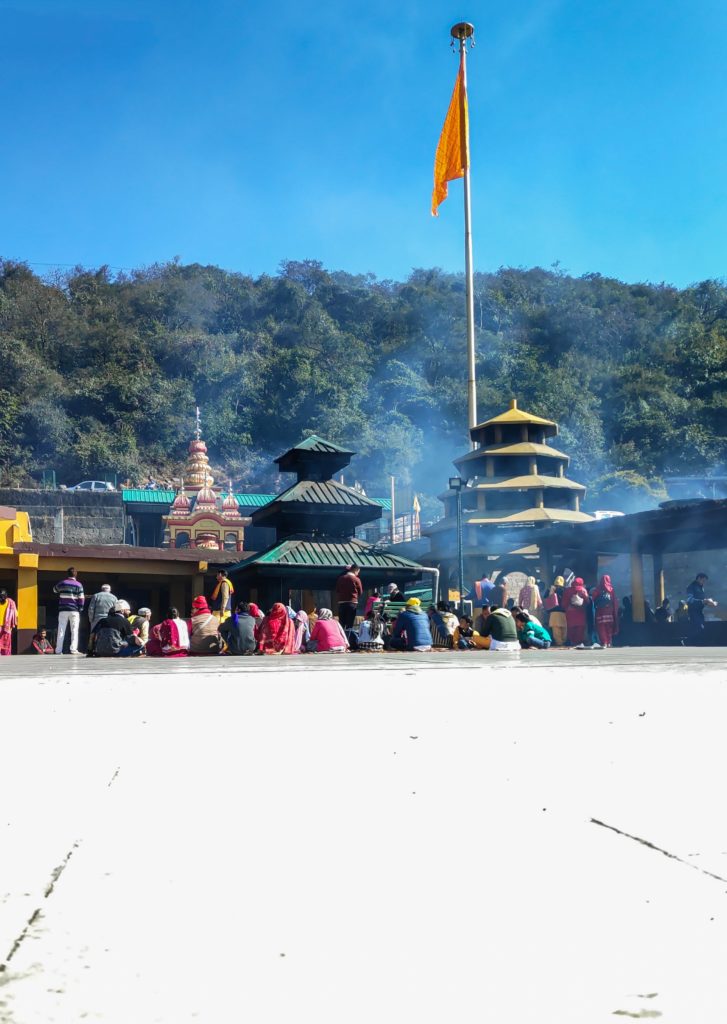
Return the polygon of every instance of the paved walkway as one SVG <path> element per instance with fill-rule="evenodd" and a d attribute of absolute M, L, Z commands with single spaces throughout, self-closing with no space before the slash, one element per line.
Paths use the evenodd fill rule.
<path fill-rule="evenodd" d="M 506 1024 L 582 1024 L 661 1015 L 665 1023 L 722 1020 L 727 1010 L 723 973 L 727 927 L 727 829 L 722 815 L 727 685 L 723 651 L 662 650 L 525 653 L 521 658 L 488 654 L 240 659 L 124 664 L 82 659 L 4 659 L 0 669 L 2 812 L 0 819 L 0 1020 L 5 1024 L 67 1024 L 83 1020 L 120 1024 L 251 1021 L 255 1024 L 490 1021 Z"/>

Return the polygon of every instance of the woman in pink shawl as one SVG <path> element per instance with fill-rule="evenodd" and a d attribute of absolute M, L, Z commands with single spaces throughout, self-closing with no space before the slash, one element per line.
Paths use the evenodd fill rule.
<path fill-rule="evenodd" d="M 349 643 L 345 633 L 339 621 L 333 618 L 331 609 L 321 608 L 318 611 L 318 617 L 310 635 L 311 646 L 319 653 L 330 652 L 343 652 L 349 649 Z"/>
<path fill-rule="evenodd" d="M 567 624 L 567 635 L 569 644 L 573 646 L 583 645 L 585 636 L 587 621 L 587 606 L 590 599 L 582 578 L 577 577 L 569 587 L 564 591 L 563 602 Z"/>
<path fill-rule="evenodd" d="M 6 589 L 0 589 L 0 656 L 11 656 L 12 631 L 17 625 L 17 609 L 14 601 L 8 597 Z"/>
<path fill-rule="evenodd" d="M 294 653 L 296 637 L 296 631 L 293 621 L 289 616 L 286 608 L 282 603 L 276 602 L 263 620 L 257 636 L 259 651 L 266 654 L 290 654 Z"/>
<path fill-rule="evenodd" d="M 599 642 L 603 647 L 612 647 L 613 639 L 618 632 L 619 625 L 618 612 L 618 602 L 609 575 L 602 575 L 598 585 L 592 592 L 595 611 L 595 625 L 598 636 Z"/>
<path fill-rule="evenodd" d="M 296 614 L 294 621 L 295 633 L 294 653 L 305 653 L 307 643 L 310 638 L 310 631 L 308 615 L 304 610 L 299 610 Z"/>

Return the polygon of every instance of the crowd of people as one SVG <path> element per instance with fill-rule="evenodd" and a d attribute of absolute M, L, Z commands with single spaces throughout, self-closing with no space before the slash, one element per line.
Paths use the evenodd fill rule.
<path fill-rule="evenodd" d="M 629 596 L 619 602 L 609 575 L 604 574 L 591 589 L 568 568 L 548 586 L 530 576 L 519 590 L 510 595 L 510 580 L 501 574 L 494 582 L 485 574 L 474 586 L 477 617 L 456 613 L 448 602 L 439 602 L 425 610 L 417 596 L 406 597 L 394 582 L 382 592 L 374 588 L 365 601 L 362 619 L 357 618 L 364 591 L 359 566 L 351 565 L 339 577 L 336 583 L 337 618 L 330 608 L 320 607 L 310 614 L 278 601 L 265 613 L 254 601 L 235 601 L 234 586 L 222 569 L 209 597 L 195 596 L 187 618 L 174 606 L 154 625 L 150 608 L 140 606 L 134 613 L 129 602 L 114 595 L 107 583 L 87 601 L 74 567 L 53 589 L 58 598 L 58 630 L 54 646 L 41 628 L 32 640 L 33 652 L 42 655 L 62 654 L 67 632 L 70 636 L 69 654 L 96 657 L 144 657 L 177 658 L 192 656 L 339 653 L 350 651 L 428 651 L 435 649 L 510 651 L 571 647 L 577 649 L 609 648 L 632 612 Z M 654 612 L 646 603 L 647 621 L 685 620 L 696 643 L 704 624 L 704 609 L 718 604 L 704 592 L 708 576 L 699 572 L 674 612 L 667 598 Z M 10 654 L 12 630 L 17 626 L 17 608 L 5 590 L 0 589 L 0 655 Z M 80 618 L 85 609 L 89 624 L 89 639 L 85 650 L 79 650 Z"/>

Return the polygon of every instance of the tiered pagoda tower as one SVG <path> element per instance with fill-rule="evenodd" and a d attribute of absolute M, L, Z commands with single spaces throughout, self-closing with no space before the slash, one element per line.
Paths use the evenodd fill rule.
<path fill-rule="evenodd" d="M 547 440 L 558 435 L 557 423 L 519 409 L 513 399 L 507 411 L 472 428 L 469 435 L 476 446 L 471 452 L 453 461 L 466 485 L 461 490 L 465 580 L 480 578 L 490 559 L 502 564 L 504 555 L 517 555 L 533 561 L 533 571 L 539 555 L 538 547 L 532 544 L 532 531 L 527 539 L 522 537 L 523 527 L 534 527 L 547 523 L 574 523 L 591 521 L 592 517 L 579 509 L 586 487 L 566 477 L 570 457 L 550 446 Z M 444 517 L 424 532 L 431 537 L 432 557 L 449 571 L 450 581 L 454 578 L 457 547 L 457 490 L 448 490 L 439 496 L 444 504 Z M 529 548 L 521 547 L 530 540 Z"/>
<path fill-rule="evenodd" d="M 361 567 L 364 587 L 369 588 L 394 581 L 402 586 L 425 572 L 416 562 L 372 548 L 354 537 L 356 527 L 381 518 L 382 506 L 358 490 L 334 480 L 333 476 L 347 466 L 355 453 L 313 434 L 275 460 L 280 472 L 296 473 L 296 482 L 251 515 L 253 527 L 274 527 L 277 541 L 266 550 L 242 561 L 229 569 L 239 589 L 246 588 L 253 599 L 267 605 L 275 601 L 293 600 L 309 611 L 318 606 L 335 607 L 332 592 L 337 577 L 354 562 Z"/>
<path fill-rule="evenodd" d="M 201 548 L 234 551 L 242 551 L 244 543 L 244 529 L 250 520 L 242 516 L 230 482 L 227 496 L 223 498 L 217 489 L 213 488 L 214 479 L 210 471 L 206 444 L 200 439 L 199 420 L 195 439 L 190 442 L 187 463 L 181 487 L 172 504 L 169 515 L 164 518 L 165 523 L 164 546 L 175 548 Z"/>

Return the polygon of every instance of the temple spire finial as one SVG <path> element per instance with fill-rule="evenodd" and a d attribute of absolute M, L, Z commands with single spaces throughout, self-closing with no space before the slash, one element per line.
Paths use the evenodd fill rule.
<path fill-rule="evenodd" d="M 195 431 L 195 437 L 198 442 L 201 438 L 201 423 L 200 410 L 199 406 L 195 406 L 195 411 L 196 424 Z"/>

